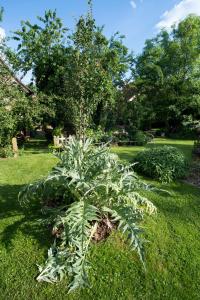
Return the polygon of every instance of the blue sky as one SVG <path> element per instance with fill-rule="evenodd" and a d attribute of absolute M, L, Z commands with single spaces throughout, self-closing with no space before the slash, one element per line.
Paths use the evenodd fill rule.
<path fill-rule="evenodd" d="M 146 39 L 154 36 L 162 26 L 169 28 L 170 25 L 184 18 L 189 13 L 195 13 L 200 15 L 200 0 L 136 0 L 132 1 L 128 0 L 94 0 L 94 14 L 98 25 L 105 25 L 105 35 L 110 36 L 117 31 L 126 36 L 125 43 L 135 54 L 140 53 Z M 5 10 L 4 19 L 0 33 L 2 33 L 5 29 L 6 35 L 20 27 L 20 20 L 29 20 L 35 23 L 37 15 L 43 15 L 44 11 L 49 8 L 54 9 L 56 8 L 59 16 L 63 19 L 64 23 L 67 27 L 73 28 L 74 20 L 87 11 L 86 0 L 16 0 L 0 0 L 0 6 L 3 6 Z"/>

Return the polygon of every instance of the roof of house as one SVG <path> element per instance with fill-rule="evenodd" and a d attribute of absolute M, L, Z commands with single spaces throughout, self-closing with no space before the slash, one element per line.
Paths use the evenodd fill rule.
<path fill-rule="evenodd" d="M 21 80 L 15 76 L 9 67 L 4 60 L 0 57 L 0 64 L 1 64 L 8 70 L 11 77 L 14 82 L 18 85 L 19 85 L 19 86 L 23 92 L 24 92 L 28 95 L 31 96 L 29 95 L 34 95 L 34 93 L 29 87 L 24 84 L 23 84 Z"/>

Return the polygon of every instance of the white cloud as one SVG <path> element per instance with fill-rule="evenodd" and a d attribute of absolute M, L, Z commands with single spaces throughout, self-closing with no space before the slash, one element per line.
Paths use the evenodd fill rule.
<path fill-rule="evenodd" d="M 194 14 L 200 15 L 200 0 L 182 0 L 170 10 L 165 12 L 161 17 L 161 21 L 160 22 L 156 24 L 156 28 L 159 30 L 163 28 L 170 29 L 172 25 L 179 23 L 182 20 L 188 15 L 193 13 Z"/>
<path fill-rule="evenodd" d="M 5 30 L 4 29 L 0 27 L 0 42 L 4 37 L 5 39 Z"/>
<path fill-rule="evenodd" d="M 135 9 L 137 6 L 135 2 L 136 1 L 130 1 L 130 3 L 133 9 Z"/>

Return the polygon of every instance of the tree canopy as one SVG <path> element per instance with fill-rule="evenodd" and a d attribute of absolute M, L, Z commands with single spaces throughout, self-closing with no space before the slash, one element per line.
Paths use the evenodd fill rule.
<path fill-rule="evenodd" d="M 192 15 L 183 20 L 176 29 L 175 26 L 170 33 L 163 29 L 155 38 L 146 41 L 142 54 L 137 57 L 134 77 L 142 99 L 142 102 L 146 107 L 145 117 L 148 125 L 158 123 L 162 124 L 168 129 L 172 126 L 179 126 L 186 116 L 192 115 L 194 119 L 200 118 L 200 17 Z"/>
<path fill-rule="evenodd" d="M 11 138 L 15 136 L 19 132 L 28 128 L 33 128 L 38 124 L 40 124 L 40 120 L 39 111 L 40 107 L 38 105 L 37 99 L 33 100 L 32 98 L 28 96 L 27 91 L 29 91 L 28 87 L 25 92 L 22 88 L 23 84 L 20 84 L 20 82 L 15 76 L 14 70 L 11 67 L 10 61 L 6 55 L 7 47 L 5 41 L 2 41 L 0 47 L 0 147 L 4 147 L 8 146 L 11 142 Z M 3 12 L 3 9 L 0 9 L 1 13 Z"/>
<path fill-rule="evenodd" d="M 37 17 L 41 25 L 33 24 L 28 21 L 22 23 L 21 29 L 15 32 L 14 39 L 19 42 L 17 53 L 9 52 L 9 56 L 15 64 L 16 67 L 24 72 L 31 70 L 33 74 L 38 93 L 44 94 L 41 98 L 42 103 L 52 109 L 55 114 L 49 113 L 46 117 L 46 121 L 55 126 L 66 126 L 71 124 L 74 129 L 80 133 L 88 127 L 89 123 L 94 122 L 99 123 L 103 119 L 106 124 L 106 115 L 108 110 L 115 102 L 117 89 L 123 84 L 123 80 L 132 63 L 132 56 L 123 44 L 123 37 L 117 33 L 108 40 L 103 33 L 103 27 L 97 26 L 90 10 L 86 16 L 81 16 L 75 25 L 75 29 L 70 35 L 68 29 L 64 26 L 60 18 L 57 17 L 56 11 L 47 10 L 44 17 Z"/>
<path fill-rule="evenodd" d="M 32 109 L 33 117 L 27 112 L 27 108 L 33 104 L 18 101 L 19 107 L 16 111 L 23 111 L 23 118 L 29 116 L 25 123 L 29 126 L 37 124 L 39 119 L 44 128 L 46 124 L 65 129 L 69 133 L 76 133 L 80 136 L 84 136 L 87 127 L 101 126 L 105 131 L 123 125 L 128 131 L 150 129 L 154 127 L 163 127 L 166 132 L 178 131 L 186 124 L 194 122 L 200 118 L 200 16 L 190 15 L 169 31 L 162 30 L 152 39 L 146 40 L 144 48 L 141 54 L 134 56 L 124 44 L 124 37 L 117 32 L 111 38 L 107 38 L 104 33 L 104 27 L 98 27 L 92 14 L 91 1 L 89 1 L 88 13 L 77 20 L 73 30 L 66 28 L 56 11 L 47 10 L 43 17 L 38 17 L 38 21 L 32 25 L 29 21 L 22 21 L 20 29 L 14 32 L 13 38 L 19 43 L 16 52 L 4 46 L 4 54 L 13 70 L 23 73 L 32 72 L 32 84 L 37 94 L 36 109 Z M 1 89 L 1 93 L 7 93 L 7 87 Z"/>

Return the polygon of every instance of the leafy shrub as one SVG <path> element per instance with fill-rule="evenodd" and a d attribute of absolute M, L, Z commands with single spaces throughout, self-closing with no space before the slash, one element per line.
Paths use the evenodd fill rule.
<path fill-rule="evenodd" d="M 39 267 L 40 274 L 37 278 L 38 281 L 44 281 L 53 283 L 68 275 L 73 279 L 69 287 L 70 291 L 88 285 L 88 271 L 90 267 L 88 259 L 88 252 L 95 234 L 104 219 L 110 231 L 113 226 L 118 228 L 130 242 L 130 246 L 137 251 L 141 260 L 144 261 L 143 242 L 141 235 L 142 230 L 139 225 L 146 213 L 151 214 L 156 210 L 153 204 L 148 200 L 139 194 L 140 189 L 150 189 L 150 187 L 139 180 L 135 173 L 131 170 L 131 166 L 120 163 L 118 157 L 110 152 L 109 148 L 105 146 L 98 147 L 94 147 L 89 139 L 84 142 L 71 137 L 65 146 L 64 151 L 58 154 L 60 161 L 47 177 L 42 180 L 28 186 L 23 189 L 19 196 L 20 203 L 27 205 L 30 201 L 41 200 L 51 213 L 51 218 L 54 222 L 53 232 L 56 236 L 54 243 L 48 252 L 48 258 L 44 267 Z M 48 204 L 50 200 L 51 209 Z"/>
<path fill-rule="evenodd" d="M 52 134 L 55 136 L 61 136 L 63 132 L 63 128 L 61 127 L 56 127 L 55 129 L 54 127 Z"/>
<path fill-rule="evenodd" d="M 149 140 L 148 136 L 142 131 L 136 131 L 132 136 L 133 141 L 135 141 L 135 144 L 139 146 L 142 146 L 146 145 Z"/>
<path fill-rule="evenodd" d="M 6 158 L 14 156 L 13 155 L 12 147 L 10 146 L 4 146 L 6 147 L 1 147 L 0 150 L 0 158 Z"/>
<path fill-rule="evenodd" d="M 102 130 L 101 126 L 96 127 L 98 128 L 93 129 L 89 128 L 86 130 L 86 134 L 87 138 L 90 138 L 95 144 L 102 143 L 106 143 L 112 140 L 112 132 L 106 132 Z"/>
<path fill-rule="evenodd" d="M 199 120 L 195 120 L 192 116 L 193 115 L 188 115 L 190 116 L 183 116 L 183 121 L 179 130 L 177 134 L 178 135 L 179 133 L 179 137 L 184 138 L 195 139 L 197 136 L 198 131 L 200 128 L 200 122 Z"/>
<path fill-rule="evenodd" d="M 2 151 L 4 151 L 3 148 L 7 149 L 9 144 L 11 143 L 11 140 L 14 135 L 15 129 L 15 119 L 10 112 L 3 107 L 0 106 L 0 146 L 2 149 Z"/>
<path fill-rule="evenodd" d="M 134 141 L 134 144 L 141 146 L 146 145 L 148 141 L 151 141 L 153 137 L 152 134 L 147 134 L 142 131 L 138 131 L 136 128 L 134 131 L 129 132 L 129 133 L 124 130 L 120 129 L 112 130 L 106 132 L 101 129 L 101 125 L 95 129 L 88 129 L 86 130 L 86 134 L 87 138 L 91 138 L 96 144 L 99 143 L 106 143 L 110 142 L 114 144 L 122 145 L 126 144 L 125 145 L 129 144 L 128 142 Z"/>
<path fill-rule="evenodd" d="M 158 179 L 162 182 L 170 182 L 178 178 L 184 177 L 186 170 L 186 163 L 185 159 L 183 155 L 177 148 L 170 146 L 164 146 L 162 147 L 156 147 L 149 149 L 143 151 L 138 153 L 134 160 L 137 164 L 135 166 L 136 171 L 144 175 L 148 176 L 152 178 Z"/>
<path fill-rule="evenodd" d="M 129 141 L 129 137 L 128 133 L 125 128 L 118 128 L 118 129 L 110 131 L 110 133 L 112 137 L 112 142 L 114 143 L 118 143 L 120 146 L 120 144 L 123 145 L 123 144 L 128 142 Z"/>
<path fill-rule="evenodd" d="M 56 146 L 52 144 L 50 144 L 49 143 L 48 148 L 52 154 L 52 151 L 54 153 L 58 152 L 62 152 L 63 150 L 61 146 Z"/>
<path fill-rule="evenodd" d="M 94 143 L 100 143 L 102 138 L 104 134 L 104 133 L 100 126 L 95 129 L 89 128 L 86 130 L 86 134 L 87 138 L 88 138 L 92 139 Z"/>

